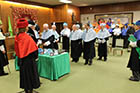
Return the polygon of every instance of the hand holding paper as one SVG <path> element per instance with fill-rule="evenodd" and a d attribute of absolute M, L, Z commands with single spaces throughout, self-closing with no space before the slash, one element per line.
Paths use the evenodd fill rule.
<path fill-rule="evenodd" d="M 137 42 L 130 42 L 130 46 L 134 48 L 135 47 L 137 47 Z"/>
<path fill-rule="evenodd" d="M 37 45 L 43 44 L 42 43 L 42 41 L 40 40 L 38 40 Z"/>
<path fill-rule="evenodd" d="M 48 41 L 44 43 L 44 46 L 47 46 L 51 44 L 50 41 Z"/>

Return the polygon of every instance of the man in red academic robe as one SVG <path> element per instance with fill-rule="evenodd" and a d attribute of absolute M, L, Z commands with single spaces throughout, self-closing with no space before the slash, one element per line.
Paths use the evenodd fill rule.
<path fill-rule="evenodd" d="M 26 93 L 32 93 L 33 89 L 39 88 L 40 86 L 40 82 L 38 73 L 36 63 L 35 61 L 38 56 L 36 55 L 38 55 L 37 50 L 38 52 L 38 48 L 35 42 L 34 41 L 26 32 L 28 29 L 28 21 L 26 19 L 22 18 L 17 21 L 17 23 L 18 33 L 15 38 L 15 48 L 16 56 L 18 56 L 18 64 L 20 68 L 20 88 L 24 89 Z"/>

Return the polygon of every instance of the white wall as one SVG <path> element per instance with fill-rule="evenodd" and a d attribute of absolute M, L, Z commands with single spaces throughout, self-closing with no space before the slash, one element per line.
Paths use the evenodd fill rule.
<path fill-rule="evenodd" d="M 82 14 L 81 17 L 81 23 L 84 24 L 88 23 L 89 20 L 92 24 L 94 19 L 95 14 Z M 135 21 L 140 20 L 140 11 L 133 11 L 133 22 L 137 22 Z M 131 11 L 131 13 L 132 13 L 132 12 Z"/>
<path fill-rule="evenodd" d="M 82 14 L 81 17 L 81 23 L 84 24 L 88 23 L 89 20 L 91 24 L 92 23 L 93 23 L 94 18 L 94 14 Z"/>
<path fill-rule="evenodd" d="M 137 22 L 135 21 L 140 20 L 140 11 L 134 11 L 133 14 L 133 22 Z"/>

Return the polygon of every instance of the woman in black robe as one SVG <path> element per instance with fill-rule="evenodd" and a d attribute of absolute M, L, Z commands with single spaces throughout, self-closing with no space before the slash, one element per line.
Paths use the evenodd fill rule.
<path fill-rule="evenodd" d="M 92 65 L 92 59 L 96 56 L 95 52 L 95 48 L 94 44 L 96 40 L 96 33 L 93 29 L 91 24 L 87 24 L 86 27 L 85 31 L 83 33 L 82 38 L 84 42 L 84 49 L 83 47 L 84 56 L 83 56 L 85 60 L 85 64 L 83 65 L 88 65 L 86 64 Z"/>
<path fill-rule="evenodd" d="M 4 66 L 8 65 L 9 64 L 7 54 L 5 43 L 5 36 L 3 35 L 2 26 L 2 22 L 0 22 L 0 76 L 8 75 L 8 73 L 5 73 L 4 70 Z M 1 21 L 1 20 L 0 19 L 0 21 Z"/>
<path fill-rule="evenodd" d="M 138 48 L 140 50 L 140 21 L 137 21 L 136 24 L 137 25 L 136 28 L 137 31 L 134 33 L 134 37 L 138 40 L 134 42 L 130 41 L 130 45 L 132 48 L 130 57 L 129 62 L 127 67 L 130 68 L 131 72 L 132 70 L 132 75 L 129 79 L 129 80 L 134 81 L 140 81 L 140 51 L 138 51 Z"/>
<path fill-rule="evenodd" d="M 38 48 L 36 44 L 32 38 L 26 33 L 25 33 L 27 30 L 28 23 L 26 19 L 22 18 L 17 21 L 17 23 L 18 33 L 15 38 L 15 48 L 16 56 L 18 56 L 18 65 L 20 68 L 20 88 L 24 89 L 25 91 L 25 93 L 33 93 L 33 89 L 36 89 L 40 87 L 40 82 L 38 73 L 37 69 L 36 60 L 38 56 L 38 52 L 37 54 Z"/>

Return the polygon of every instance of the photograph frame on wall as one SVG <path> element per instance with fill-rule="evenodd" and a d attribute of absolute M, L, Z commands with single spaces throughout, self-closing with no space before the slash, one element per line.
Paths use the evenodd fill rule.
<path fill-rule="evenodd" d="M 112 19 L 116 22 L 117 22 L 117 18 L 118 20 L 119 18 L 123 25 L 124 24 L 129 23 L 129 24 L 133 23 L 133 13 L 111 13 L 109 14 L 97 14 L 94 16 L 97 21 L 102 18 L 106 20 L 110 18 Z"/>

